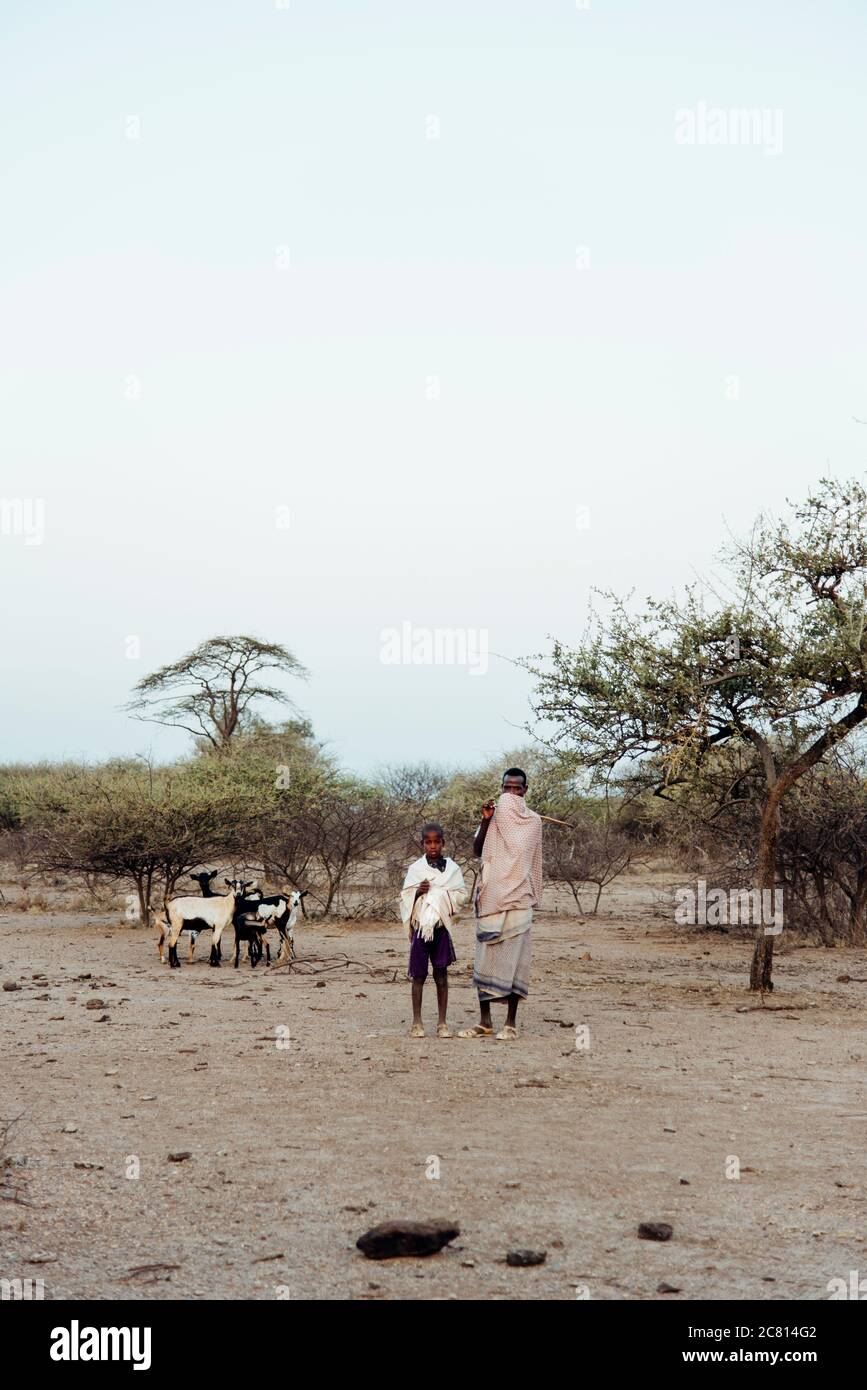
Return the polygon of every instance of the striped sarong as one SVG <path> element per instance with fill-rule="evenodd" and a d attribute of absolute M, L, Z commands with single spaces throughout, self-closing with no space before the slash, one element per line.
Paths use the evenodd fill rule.
<path fill-rule="evenodd" d="M 499 999 L 514 993 L 522 998 L 528 998 L 531 955 L 530 927 L 532 922 L 532 907 L 494 914 L 476 919 L 476 943 L 473 982 L 483 999 Z"/>

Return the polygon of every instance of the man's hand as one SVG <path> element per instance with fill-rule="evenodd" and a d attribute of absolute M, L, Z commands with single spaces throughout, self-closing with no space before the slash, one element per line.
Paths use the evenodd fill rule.
<path fill-rule="evenodd" d="M 496 802 L 492 799 L 488 799 L 483 805 L 481 809 L 482 818 L 474 838 L 473 845 L 474 853 L 477 857 L 481 856 L 485 840 L 494 815 Z"/>

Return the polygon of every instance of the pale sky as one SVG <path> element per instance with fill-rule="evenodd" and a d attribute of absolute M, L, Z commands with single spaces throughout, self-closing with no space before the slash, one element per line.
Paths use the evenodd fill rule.
<path fill-rule="evenodd" d="M 0 759 L 184 752 L 188 738 L 134 722 L 119 710 L 137 678 L 216 633 L 249 632 L 287 645 L 312 672 L 297 701 L 343 763 L 360 771 L 407 760 L 472 763 L 518 741 L 530 687 L 509 659 L 581 633 L 590 586 L 661 596 L 713 569 L 728 526 L 738 531 L 823 475 L 864 475 L 867 419 L 864 6 L 839 0 L 734 0 L 724 5 L 638 0 L 369 0 L 207 0 L 5 2 L 2 8 L 0 292 L 3 665 Z M 383 662 L 383 629 L 451 629 L 489 644 L 488 670 Z M 736 110 L 759 113 L 752 143 L 737 142 Z M 697 133 L 692 145 L 677 140 L 686 112 Z"/>

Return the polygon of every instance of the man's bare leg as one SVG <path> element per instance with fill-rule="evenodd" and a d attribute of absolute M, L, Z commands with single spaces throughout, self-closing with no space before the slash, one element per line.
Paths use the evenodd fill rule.
<path fill-rule="evenodd" d="M 518 1004 L 521 1002 L 521 996 L 513 993 L 496 999 L 479 997 L 480 1009 L 480 1026 L 487 1028 L 492 1028 L 491 1007 L 492 1002 L 505 1003 L 507 1007 L 506 1026 L 515 1027 Z"/>

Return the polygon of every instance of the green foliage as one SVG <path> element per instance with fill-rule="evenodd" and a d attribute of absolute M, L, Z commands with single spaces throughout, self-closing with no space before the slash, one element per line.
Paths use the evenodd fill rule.
<path fill-rule="evenodd" d="M 188 872 L 213 854 L 230 852 L 257 809 L 248 789 L 230 778 L 188 763 L 159 768 L 137 761 L 115 760 L 96 767 L 68 765 L 32 769 L 12 781 L 19 807 L 21 829 L 26 833 L 32 860 L 42 869 L 118 882 L 133 881 L 145 920 L 153 891 L 159 883 L 165 894 L 170 894 L 181 874 Z"/>
<path fill-rule="evenodd" d="M 867 495 L 860 483 L 825 480 L 782 522 L 760 517 L 747 543 L 734 546 L 727 556 L 726 598 L 708 586 L 691 586 L 680 600 L 647 601 L 642 609 L 608 593 L 605 616 L 593 612 L 583 639 L 574 648 L 555 640 L 549 658 L 535 657 L 523 663 L 536 679 L 534 709 L 553 748 L 572 769 L 583 769 L 598 787 L 629 779 L 664 796 L 703 777 L 715 750 L 727 744 L 742 750 L 755 774 L 723 792 L 723 801 L 751 787 L 758 811 L 757 858 L 760 886 L 773 889 L 776 875 L 776 844 L 782 801 L 791 788 L 867 718 Z M 758 932 L 751 976 L 751 987 L 770 990 L 773 940 Z"/>

